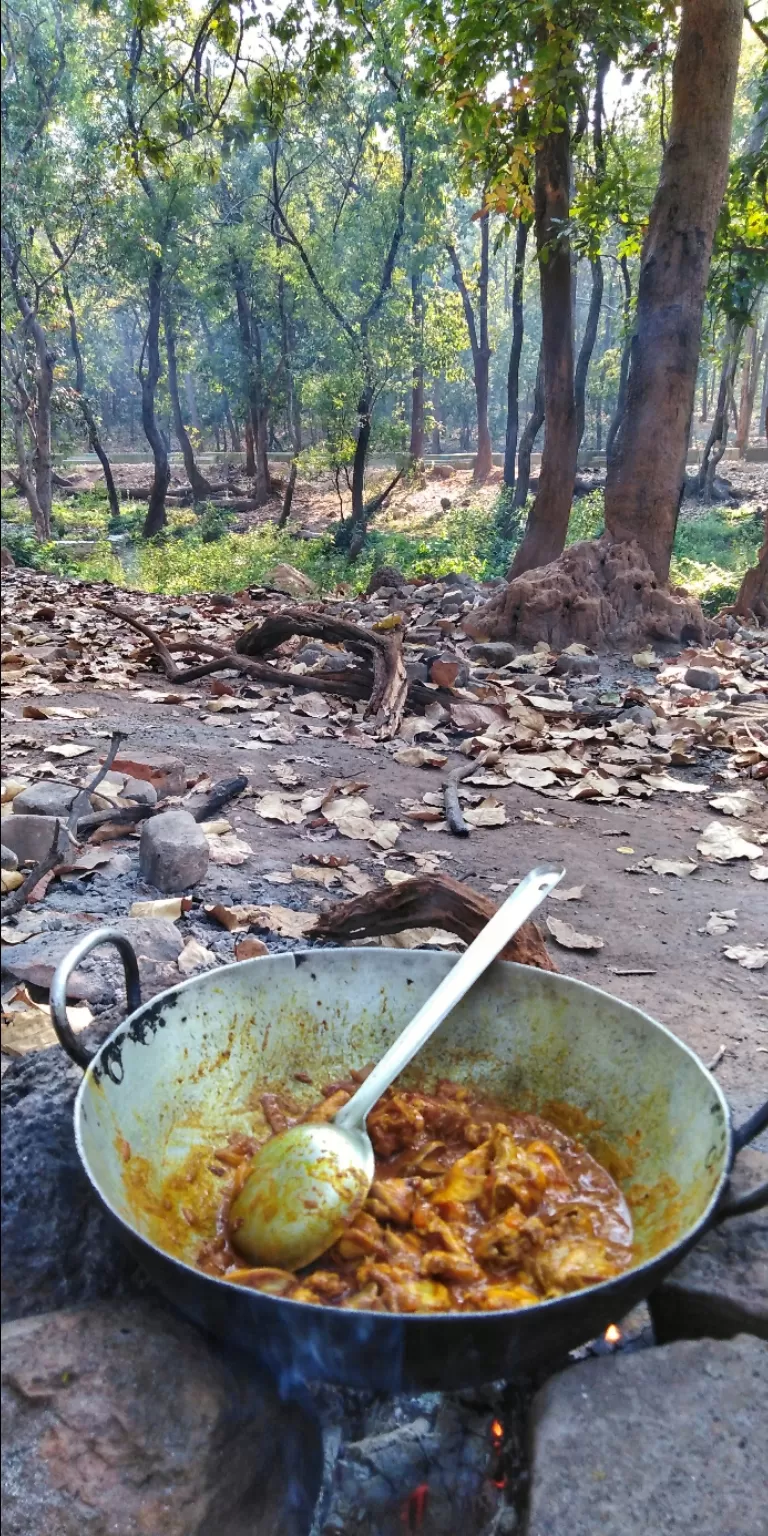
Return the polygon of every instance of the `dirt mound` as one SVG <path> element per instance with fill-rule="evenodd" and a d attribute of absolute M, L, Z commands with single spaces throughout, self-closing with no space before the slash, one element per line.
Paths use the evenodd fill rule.
<path fill-rule="evenodd" d="M 473 612 L 464 623 L 464 630 L 475 639 L 512 640 L 531 645 L 543 640 L 559 651 L 573 640 L 596 648 L 609 642 L 633 643 L 647 640 L 702 641 L 707 635 L 707 623 L 697 601 L 683 592 L 661 588 L 641 548 L 635 541 L 613 543 L 606 537 L 574 544 L 556 561 L 523 574 L 501 587 L 485 606 Z"/>

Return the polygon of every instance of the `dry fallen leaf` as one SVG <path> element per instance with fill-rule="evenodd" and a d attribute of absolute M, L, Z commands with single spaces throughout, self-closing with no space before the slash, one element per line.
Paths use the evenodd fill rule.
<path fill-rule="evenodd" d="M 334 884 L 339 883 L 341 877 L 338 869 L 319 867 L 315 865 L 292 865 L 290 878 L 295 881 L 320 885 L 327 888 Z"/>
<path fill-rule="evenodd" d="M 680 780 L 669 774 L 665 773 L 652 774 L 646 773 L 641 775 L 644 782 L 656 791 L 699 794 L 708 792 L 711 786 L 707 784 L 695 784 Z"/>
<path fill-rule="evenodd" d="M 208 844 L 210 860 L 214 865 L 235 866 L 243 864 L 252 856 L 253 850 L 249 844 L 232 832 L 221 836 L 212 836 L 208 838 Z"/>
<path fill-rule="evenodd" d="M 295 699 L 291 705 L 291 712 L 306 715 L 314 719 L 325 719 L 331 714 L 331 707 L 326 697 L 318 692 L 308 692 Z"/>
<path fill-rule="evenodd" d="M 505 806 L 493 796 L 488 796 L 476 807 L 464 810 L 464 819 L 470 825 L 476 827 L 494 827 L 506 824 L 508 819 Z"/>
<path fill-rule="evenodd" d="M 182 975 L 188 976 L 202 969 L 210 969 L 216 967 L 219 963 L 215 954 L 209 949 L 201 944 L 195 938 L 189 938 L 177 959 L 177 966 Z"/>
<path fill-rule="evenodd" d="M 604 946 L 604 940 L 597 936 L 579 932 L 566 922 L 548 916 L 546 920 L 548 929 L 557 943 L 567 949 L 589 951 L 601 950 Z"/>
<path fill-rule="evenodd" d="M 60 744 L 46 745 L 45 750 L 51 754 L 69 759 L 89 754 L 95 750 L 94 744 L 84 745 L 71 742 L 65 742 Z"/>
<path fill-rule="evenodd" d="M 178 919 L 184 911 L 190 910 L 192 905 L 192 899 L 180 896 L 133 902 L 129 910 L 129 917 L 159 918 Z"/>
<path fill-rule="evenodd" d="M 205 913 L 212 917 L 230 932 L 245 932 L 252 926 L 265 928 L 284 937 L 301 938 L 315 926 L 317 919 L 315 914 L 295 911 L 277 904 L 227 906 L 223 904 L 213 904 L 204 906 Z"/>
<path fill-rule="evenodd" d="M 14 993 L 3 998 L 2 1024 L 0 1028 L 0 1045 L 3 1051 L 13 1056 L 19 1056 L 54 1045 L 58 1039 L 51 1020 L 51 1011 L 48 1005 L 35 1003 L 24 985 L 14 988 Z M 78 1032 L 92 1023 L 93 1016 L 87 1004 L 67 1006 L 67 1017 L 73 1029 Z"/>
<path fill-rule="evenodd" d="M 268 791 L 256 805 L 256 811 L 263 818 L 277 821 L 286 824 L 301 824 L 304 819 L 304 813 L 299 807 L 285 799 L 277 791 Z"/>
<path fill-rule="evenodd" d="M 682 877 L 688 876 L 698 869 L 698 864 L 690 860 L 672 860 L 660 858 L 652 858 L 640 861 L 644 868 L 651 868 L 654 873 L 665 876 Z"/>
<path fill-rule="evenodd" d="M 714 935 L 720 935 L 737 926 L 736 915 L 736 909 L 730 909 L 725 911 L 711 911 L 706 925 L 698 931 Z"/>
<path fill-rule="evenodd" d="M 768 947 L 761 945 L 751 947 L 744 945 L 739 945 L 725 948 L 723 952 L 725 957 L 736 962 L 743 968 L 750 970 L 763 970 L 768 964 Z"/>
<path fill-rule="evenodd" d="M 394 754 L 395 759 L 398 763 L 409 766 L 430 767 L 442 767 L 447 761 L 447 755 L 424 747 L 416 746 L 410 746 L 402 749 Z"/>
<path fill-rule="evenodd" d="M 231 822 L 223 818 L 222 819 L 209 821 L 200 823 L 201 829 L 207 836 L 222 836 L 232 830 Z"/>
<path fill-rule="evenodd" d="M 726 815 L 740 818 L 760 811 L 761 803 L 757 796 L 750 789 L 743 789 L 717 795 L 707 802 L 711 807 Z"/>
<path fill-rule="evenodd" d="M 234 952 L 236 960 L 243 961 L 261 957 L 269 953 L 267 945 L 261 940 L 253 936 L 248 936 L 235 943 Z"/>
<path fill-rule="evenodd" d="M 761 850 L 758 845 L 749 841 L 742 836 L 738 827 L 733 827 L 723 823 L 713 821 L 704 828 L 702 836 L 696 846 L 700 853 L 718 863 L 725 863 L 741 858 L 754 859 L 759 858 Z"/>
<path fill-rule="evenodd" d="M 572 799 L 612 799 L 618 795 L 620 787 L 619 781 L 614 777 L 605 776 L 595 770 L 591 770 L 568 790 L 568 797 Z"/>
<path fill-rule="evenodd" d="M 753 863 L 750 868 L 749 873 L 752 878 L 759 881 L 764 881 L 768 880 L 768 864 L 757 863 Z"/>
<path fill-rule="evenodd" d="M 575 886 L 565 889 L 557 888 L 550 892 L 550 898 L 562 902 L 572 901 L 582 899 L 584 888 L 583 886 Z"/>
<path fill-rule="evenodd" d="M 2 781 L 2 787 L 0 791 L 0 799 L 3 804 L 9 803 L 29 785 L 29 781 L 24 779 L 13 779 L 9 778 Z"/>

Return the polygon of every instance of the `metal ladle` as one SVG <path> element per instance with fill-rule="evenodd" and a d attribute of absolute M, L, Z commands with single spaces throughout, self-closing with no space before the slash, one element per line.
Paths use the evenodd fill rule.
<path fill-rule="evenodd" d="M 254 1264 L 294 1271 L 303 1267 L 327 1251 L 365 1203 L 374 1175 L 374 1150 L 364 1124 L 371 1109 L 513 936 L 563 877 L 565 870 L 553 872 L 538 868 L 529 873 L 506 900 L 332 1122 L 298 1124 L 273 1136 L 257 1153 L 244 1184 L 230 1207 L 230 1239 L 239 1252 Z"/>

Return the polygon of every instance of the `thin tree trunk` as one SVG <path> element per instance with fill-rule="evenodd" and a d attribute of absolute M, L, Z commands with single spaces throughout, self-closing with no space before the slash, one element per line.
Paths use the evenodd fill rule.
<path fill-rule="evenodd" d="M 519 372 L 524 330 L 523 290 L 526 249 L 530 223 L 522 218 L 517 223 L 512 288 L 511 292 L 512 336 L 507 381 L 507 411 L 503 483 L 510 490 L 514 489 L 519 421 Z"/>
<path fill-rule="evenodd" d="M 705 365 L 702 372 L 701 409 L 700 422 L 705 423 L 708 418 L 708 397 L 709 375 L 709 366 Z"/>
<path fill-rule="evenodd" d="M 456 248 L 452 243 L 446 247 L 452 265 L 454 282 L 461 296 L 472 354 L 477 421 L 477 449 L 473 467 L 473 479 L 477 484 L 485 482 L 493 467 L 492 446 L 488 423 L 489 374 L 490 350 L 488 332 L 489 227 L 490 216 L 486 211 L 480 219 L 481 248 L 480 269 L 478 283 L 478 315 L 476 319 Z"/>
<path fill-rule="evenodd" d="M 736 370 L 744 326 L 731 319 L 727 327 L 717 399 L 711 429 L 704 451 L 697 476 L 697 486 L 699 494 L 712 496 L 717 467 L 725 451 L 729 426 L 728 406 Z"/>
<path fill-rule="evenodd" d="M 193 374 L 188 369 L 184 375 L 184 388 L 189 418 L 192 427 L 198 434 L 202 435 L 202 425 L 196 395 Z"/>
<path fill-rule="evenodd" d="M 412 462 L 422 461 L 424 454 L 425 380 L 423 351 L 424 335 L 424 304 L 421 272 L 415 271 L 411 277 L 412 307 L 412 317 L 414 337 L 414 352 L 413 375 L 411 395 L 411 426 L 409 452 Z"/>
<path fill-rule="evenodd" d="M 599 253 L 590 258 L 591 282 L 590 300 L 585 327 L 575 369 L 574 384 L 577 436 L 577 450 L 581 444 L 585 427 L 587 381 L 590 363 L 596 340 L 603 297 L 604 277 L 601 257 Z M 599 188 L 605 178 L 606 158 L 603 134 L 604 90 L 605 79 L 611 63 L 610 56 L 604 53 L 598 57 L 595 93 L 593 108 L 593 142 L 595 165 L 595 185 Z"/>
<path fill-rule="evenodd" d="M 748 367 L 745 365 L 740 406 L 740 415 L 738 432 L 736 441 L 742 457 L 748 449 L 755 401 L 763 357 L 768 349 L 768 318 L 759 343 L 757 329 L 752 327 L 752 343 L 749 354 Z"/>
<path fill-rule="evenodd" d="M 617 439 L 626 415 L 628 380 L 633 339 L 632 320 L 632 294 L 630 273 L 626 256 L 621 256 L 620 264 L 624 289 L 623 306 L 623 342 L 616 405 L 609 427 L 606 439 L 606 464 L 611 464 Z"/>
<path fill-rule="evenodd" d="M 518 452 L 517 475 L 513 506 L 518 509 L 525 505 L 528 494 L 530 479 L 531 458 L 536 438 L 544 421 L 545 412 L 544 397 L 544 368 L 543 345 L 540 349 L 531 413 L 521 435 Z"/>
<path fill-rule="evenodd" d="M 351 498 L 352 496 L 351 521 L 364 531 L 365 525 L 365 499 L 364 494 L 365 472 L 372 428 L 373 385 L 371 368 L 364 360 L 364 372 L 365 382 L 357 405 L 358 425 L 352 471 Z"/>
<path fill-rule="evenodd" d="M 229 431 L 232 448 L 233 451 L 239 454 L 242 452 L 242 444 L 239 431 L 232 412 L 228 395 L 224 392 L 223 397 L 223 405 L 227 426 Z"/>
<path fill-rule="evenodd" d="M 294 457 L 291 463 L 277 527 L 283 528 L 287 523 L 290 515 L 297 476 L 296 456 L 301 450 L 301 420 L 292 364 L 292 348 L 293 334 L 286 303 L 284 275 L 281 270 L 278 281 L 278 304 L 281 332 L 281 356 L 287 400 L 287 416 Z"/>
<path fill-rule="evenodd" d="M 577 449 L 581 444 L 585 427 L 587 377 L 590 363 L 596 340 L 604 286 L 602 261 L 599 256 L 590 262 L 591 276 L 591 291 L 587 318 L 574 374 L 574 388 L 576 417 Z"/>
<path fill-rule="evenodd" d="M 605 500 L 606 529 L 614 540 L 637 539 L 661 582 L 667 580 L 682 490 L 693 410 L 703 310 L 714 233 L 727 178 L 730 133 L 743 23 L 743 0 L 684 0 L 673 77 L 672 117 L 659 180 L 642 251 L 635 335 L 631 354 L 626 415 L 613 461 L 609 464 Z"/>
<path fill-rule="evenodd" d="M 566 234 L 569 216 L 570 164 L 569 132 L 566 125 L 560 133 L 547 135 L 536 151 L 535 218 L 540 275 L 545 416 L 545 438 L 536 499 L 528 518 L 525 535 L 510 569 L 510 577 L 555 560 L 564 549 L 574 485 L 577 457 L 572 310 L 572 274 L 570 244 Z"/>
<path fill-rule="evenodd" d="M 18 478 L 20 487 L 29 504 L 36 536 L 42 542 L 46 542 L 51 537 L 50 517 L 46 519 L 38 499 L 35 483 L 29 465 L 24 438 L 24 425 L 26 414 L 22 400 L 14 404 L 13 418 L 14 439 L 18 469 Z"/>
<path fill-rule="evenodd" d="M 153 455 L 154 471 L 147 513 L 142 534 L 146 538 L 155 536 L 167 525 L 166 498 L 170 477 L 170 469 L 167 448 L 156 418 L 155 408 L 156 392 L 161 370 L 159 340 L 162 303 L 162 284 L 163 268 L 161 259 L 157 258 L 151 265 L 148 287 L 148 305 L 149 315 L 144 347 L 139 364 L 142 424 Z"/>
<path fill-rule="evenodd" d="M 287 523 L 290 516 L 294 492 L 297 476 L 297 465 L 295 459 L 291 464 L 288 480 L 286 484 L 281 512 L 278 521 L 278 527 L 283 528 Z"/>
<path fill-rule="evenodd" d="M 754 616 L 764 622 L 768 619 L 768 509 L 764 516 L 765 537 L 758 555 L 757 565 L 745 573 L 733 610 L 734 615 L 748 619 Z"/>
<path fill-rule="evenodd" d="M 89 444 L 99 461 L 103 471 L 110 509 L 113 519 L 120 516 L 120 504 L 111 469 L 109 458 L 101 442 L 95 417 L 86 392 L 84 365 L 79 340 L 76 315 L 70 289 L 66 277 L 62 275 L 62 291 L 67 311 L 71 346 L 75 367 L 75 390 L 82 415 L 86 425 Z M 48 238 L 54 254 L 59 261 L 63 260 L 62 253 L 57 243 L 49 234 Z"/>
<path fill-rule="evenodd" d="M 245 430 L 246 444 L 246 474 L 255 480 L 254 497 L 257 505 L 263 505 L 269 500 L 269 477 L 267 451 L 267 419 L 263 393 L 261 342 L 258 324 L 254 321 L 246 289 L 244 273 L 239 259 L 235 259 L 232 266 L 234 281 L 239 329 L 245 374 L 247 409 Z"/>
<path fill-rule="evenodd" d="M 171 404 L 175 434 L 182 452 L 185 469 L 195 502 L 206 500 L 211 493 L 210 483 L 197 467 L 193 448 L 184 423 L 179 392 L 175 333 L 172 310 L 170 300 L 166 297 L 162 305 L 168 372 L 168 388 Z"/>

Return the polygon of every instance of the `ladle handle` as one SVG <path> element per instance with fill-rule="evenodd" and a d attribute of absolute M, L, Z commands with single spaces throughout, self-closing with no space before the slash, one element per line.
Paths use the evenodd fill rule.
<path fill-rule="evenodd" d="M 536 909 L 566 873 L 536 868 L 528 874 L 490 920 L 349 1101 L 335 1117 L 335 1125 L 348 1130 L 362 1128 L 370 1110 L 451 1011 L 495 959 L 521 925 Z"/>

